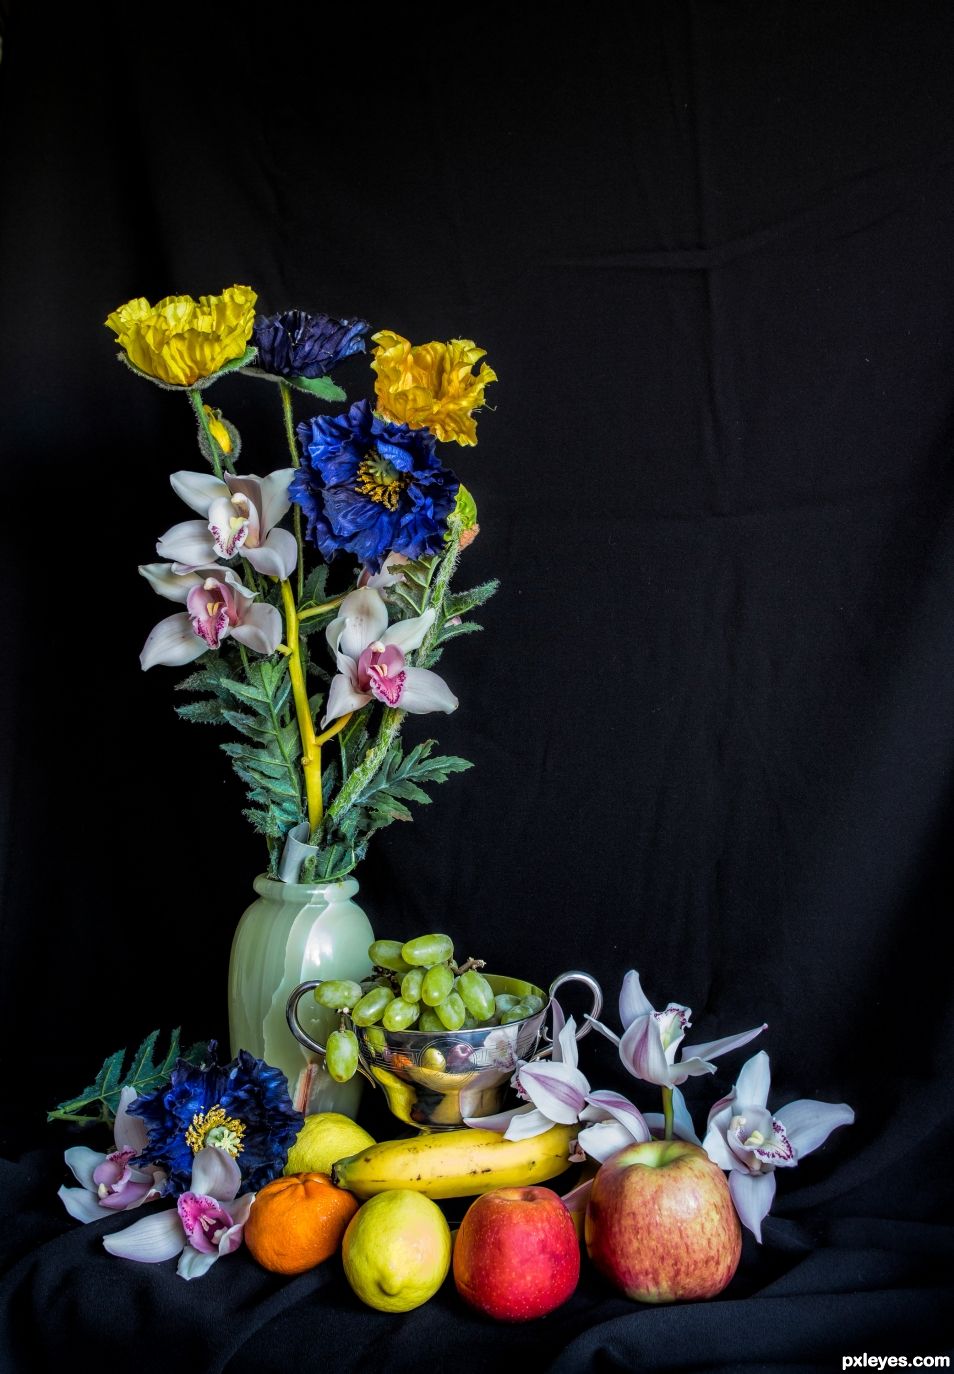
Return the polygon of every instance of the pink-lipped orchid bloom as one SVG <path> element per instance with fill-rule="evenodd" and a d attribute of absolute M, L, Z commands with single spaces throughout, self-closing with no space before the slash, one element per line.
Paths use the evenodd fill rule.
<path fill-rule="evenodd" d="M 761 1224 L 773 1204 L 776 1187 L 774 1175 L 775 1169 L 796 1167 L 802 1157 L 821 1146 L 835 1128 L 854 1122 L 854 1111 L 845 1103 L 836 1104 L 806 1099 L 787 1104 L 774 1115 L 766 1108 L 771 1081 L 769 1056 L 762 1050 L 745 1063 L 730 1094 L 715 1104 L 710 1112 L 703 1147 L 711 1160 L 729 1173 L 729 1189 L 741 1221 L 761 1243 Z"/>
<path fill-rule="evenodd" d="M 165 1172 L 153 1166 L 132 1167 L 130 1160 L 143 1153 L 147 1145 L 147 1129 L 144 1121 L 129 1114 L 128 1107 L 138 1096 L 133 1088 L 123 1088 L 114 1124 L 114 1150 L 107 1154 L 80 1146 L 65 1150 L 64 1160 L 81 1186 L 77 1188 L 60 1187 L 58 1195 L 71 1216 L 82 1222 L 102 1220 L 106 1212 L 132 1210 L 159 1197 L 166 1178 Z"/>
<path fill-rule="evenodd" d="M 157 543 L 157 552 L 176 563 L 176 572 L 212 563 L 216 557 L 229 560 L 239 553 L 260 573 L 283 580 L 289 578 L 297 564 L 297 545 L 293 534 L 276 526 L 291 506 L 288 489 L 296 469 L 289 468 L 275 471 L 263 478 L 250 474 L 246 476 L 227 474 L 221 480 L 211 474 L 182 471 L 171 474 L 170 481 L 175 491 L 188 506 L 202 516 L 202 520 L 182 522 L 166 532 Z"/>
<path fill-rule="evenodd" d="M 360 708 L 374 700 L 416 714 L 438 711 L 451 712 L 457 708 L 458 701 L 442 678 L 429 670 L 408 666 L 405 655 L 419 647 L 434 618 L 434 609 L 428 609 L 423 615 L 388 625 L 388 609 L 379 592 L 371 587 L 362 587 L 348 594 L 340 604 L 338 617 L 327 627 L 326 638 L 339 668 L 330 685 L 322 728 L 340 716 Z"/>
<path fill-rule="evenodd" d="M 669 1003 L 663 1012 L 654 1010 L 641 987 L 638 973 L 631 969 L 625 976 L 619 999 L 619 1012 L 624 1031 L 622 1038 L 594 1018 L 588 1018 L 594 1027 L 617 1045 L 624 1066 L 635 1078 L 670 1089 L 682 1084 L 687 1078 L 715 1072 L 716 1066 L 708 1061 L 746 1044 L 767 1028 L 767 1023 L 742 1033 L 693 1046 L 681 1046 L 686 1057 L 676 1060 L 685 1032 L 691 1024 L 691 1009 L 681 1004 Z"/>
<path fill-rule="evenodd" d="M 283 635 L 282 617 L 275 607 L 256 601 L 257 594 L 245 586 L 235 572 L 216 563 L 177 574 L 168 562 L 140 566 L 139 570 L 157 592 L 168 599 L 186 604 L 187 610 L 164 619 L 150 632 L 140 656 L 143 671 L 158 664 L 180 666 L 193 661 L 208 650 L 218 648 L 222 640 L 230 635 L 245 646 L 265 656 L 274 653 Z"/>
<path fill-rule="evenodd" d="M 103 1239 L 104 1246 L 111 1254 L 145 1263 L 158 1263 L 179 1255 L 178 1274 L 188 1280 L 202 1276 L 222 1256 L 233 1252 L 242 1244 L 244 1227 L 256 1194 L 250 1193 L 236 1198 L 241 1182 L 240 1170 L 233 1157 L 221 1148 L 207 1146 L 195 1153 L 190 1190 L 179 1197 L 175 1208 L 157 1213 Z"/>

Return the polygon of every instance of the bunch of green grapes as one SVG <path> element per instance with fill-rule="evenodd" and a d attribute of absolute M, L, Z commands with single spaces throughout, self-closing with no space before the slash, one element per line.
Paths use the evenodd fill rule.
<path fill-rule="evenodd" d="M 448 935 L 438 933 L 420 936 L 405 942 L 377 939 L 367 951 L 375 967 L 372 975 L 360 984 L 349 980 L 322 981 L 314 990 L 315 1000 L 322 1006 L 340 1013 L 339 1028 L 329 1036 L 325 1054 L 329 1073 L 338 1082 L 347 1082 L 357 1070 L 359 1049 L 357 1040 L 345 1017 L 361 1028 L 379 1027 L 394 1032 L 416 1030 L 427 1033 L 451 1032 L 513 1023 L 542 1010 L 544 1001 L 536 995 L 495 994 L 480 970 L 484 961 L 469 959 L 460 967 L 454 960 L 454 944 Z"/>

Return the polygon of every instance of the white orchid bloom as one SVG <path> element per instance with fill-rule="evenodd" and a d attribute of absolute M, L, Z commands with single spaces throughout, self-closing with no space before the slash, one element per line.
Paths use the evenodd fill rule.
<path fill-rule="evenodd" d="M 208 564 L 217 557 L 229 560 L 239 553 L 260 573 L 283 580 L 289 577 L 297 565 L 297 545 L 293 534 L 276 526 L 291 506 L 288 489 L 296 469 L 288 468 L 275 471 L 263 478 L 254 475 L 240 476 L 228 474 L 221 480 L 211 474 L 182 471 L 171 474 L 170 481 L 175 491 L 188 506 L 202 516 L 203 520 L 182 522 L 168 530 L 157 543 L 157 553 L 175 563 L 177 572 Z"/>
<path fill-rule="evenodd" d="M 231 1253 L 241 1245 L 244 1229 L 255 1194 L 251 1192 L 236 1199 L 241 1180 L 240 1170 L 233 1157 L 224 1150 L 209 1145 L 196 1153 L 193 1165 L 190 1190 L 178 1198 L 176 1208 L 159 1212 L 103 1239 L 104 1246 L 111 1254 L 145 1263 L 159 1263 L 179 1255 L 178 1275 L 188 1280 L 200 1277 L 222 1256 Z"/>
<path fill-rule="evenodd" d="M 338 670 L 330 685 L 322 729 L 331 721 L 376 699 L 386 705 L 417 714 L 439 711 L 450 712 L 457 708 L 458 701 L 442 678 L 428 670 L 409 666 L 404 655 L 419 647 L 434 619 L 434 609 L 429 609 L 421 616 L 399 621 L 389 626 L 387 606 L 378 591 L 370 587 L 362 587 L 348 594 L 341 603 L 338 616 L 326 629 L 327 642 L 336 659 Z"/>
<path fill-rule="evenodd" d="M 140 656 L 143 671 L 159 664 L 180 666 L 193 661 L 208 650 L 216 648 L 229 635 L 255 652 L 265 655 L 274 653 L 283 635 L 282 617 L 276 608 L 255 600 L 257 594 L 247 588 L 233 570 L 216 564 L 177 574 L 167 562 L 140 566 L 139 571 L 162 597 L 186 604 L 187 610 L 164 619 L 150 633 Z"/>
<path fill-rule="evenodd" d="M 729 1189 L 741 1221 L 761 1242 L 761 1223 L 770 1210 L 775 1194 L 775 1169 L 795 1167 L 802 1157 L 820 1146 L 835 1128 L 854 1122 L 854 1111 L 845 1103 L 837 1104 L 805 1099 L 786 1105 L 773 1116 L 767 1107 L 771 1079 L 769 1057 L 763 1050 L 744 1063 L 732 1092 L 712 1107 L 703 1146 L 711 1160 L 729 1173 Z"/>
<path fill-rule="evenodd" d="M 669 1003 L 663 1012 L 654 1010 L 641 987 L 638 973 L 631 969 L 625 976 L 619 1000 L 620 1017 L 624 1030 L 622 1038 L 594 1018 L 588 1018 L 596 1029 L 617 1044 L 623 1065 L 635 1077 L 668 1089 L 685 1083 L 687 1077 L 715 1073 L 716 1066 L 709 1060 L 746 1044 L 767 1028 L 767 1023 L 735 1035 L 693 1046 L 681 1046 L 688 1057 L 675 1060 L 685 1033 L 691 1023 L 691 1009 L 681 1004 Z"/>
<path fill-rule="evenodd" d="M 58 1195 L 71 1216 L 82 1222 L 101 1221 L 108 1212 L 130 1210 L 152 1201 L 159 1196 L 166 1179 L 166 1172 L 152 1165 L 134 1167 L 130 1161 L 143 1153 L 147 1145 L 147 1129 L 144 1121 L 129 1114 L 128 1108 L 137 1096 L 134 1088 L 122 1088 L 114 1125 L 114 1150 L 107 1154 L 82 1146 L 71 1147 L 64 1152 L 65 1161 L 81 1186 L 77 1188 L 59 1188 Z"/>

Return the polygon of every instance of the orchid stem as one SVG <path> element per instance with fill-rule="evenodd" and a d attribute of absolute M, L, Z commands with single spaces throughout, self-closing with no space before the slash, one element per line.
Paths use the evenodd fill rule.
<path fill-rule="evenodd" d="M 188 394 L 202 432 L 206 439 L 215 475 L 221 480 L 223 479 L 223 459 L 229 472 L 234 474 L 234 467 L 212 434 L 205 411 L 200 391 L 195 388 L 189 388 Z"/>
<path fill-rule="evenodd" d="M 297 608 L 290 582 L 286 579 L 280 583 L 285 617 L 285 638 L 290 649 L 288 657 L 290 676 L 302 749 L 302 764 L 304 775 L 309 825 L 312 833 L 320 826 L 323 816 L 323 804 L 321 774 L 321 750 L 315 735 L 301 655 Z"/>
<path fill-rule="evenodd" d="M 295 469 L 301 467 L 295 432 L 291 388 L 286 381 L 280 379 L 279 383 L 286 437 L 292 464 Z M 301 524 L 301 507 L 295 502 L 293 508 L 293 528 L 298 550 L 297 599 L 301 602 L 304 592 L 303 538 Z"/>
<path fill-rule="evenodd" d="M 664 1120 L 664 1138 L 667 1142 L 673 1139 L 673 1091 L 671 1087 L 662 1087 L 663 1116 Z"/>
<path fill-rule="evenodd" d="M 316 738 L 316 744 L 321 747 L 340 732 L 345 727 L 352 717 L 353 712 L 348 712 L 337 718 L 331 726 Z"/>
<path fill-rule="evenodd" d="M 342 593 L 342 594 L 329 600 L 299 612 L 298 619 L 302 621 L 334 609 L 342 603 L 348 593 Z"/>
<path fill-rule="evenodd" d="M 455 528 L 451 532 L 447 548 L 439 564 L 439 569 L 431 587 L 427 601 L 427 607 L 434 609 L 435 617 L 416 654 L 415 662 L 425 666 L 432 646 L 443 625 L 443 618 L 441 614 L 443 603 L 460 555 L 460 530 Z"/>

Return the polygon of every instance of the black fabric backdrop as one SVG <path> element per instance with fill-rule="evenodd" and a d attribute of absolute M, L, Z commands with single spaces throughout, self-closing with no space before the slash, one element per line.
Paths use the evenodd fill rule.
<path fill-rule="evenodd" d="M 938 1353 L 951 1345 L 951 983 L 947 953 L 954 732 L 954 156 L 954 12 L 947 3 L 706 3 L 381 11 L 291 5 L 247 17 L 232 6 L 163 18 L 110 2 L 53 19 L 47 6 L 14 7 L 0 68 L 4 658 L 3 1127 L 1 1368 L 24 1372 L 86 1353 L 190 1371 L 454 1368 L 837 1370 L 844 1354 Z M 44 1110 L 86 1083 L 107 1053 L 158 1026 L 225 1040 L 229 940 L 263 860 L 213 736 L 173 718 L 173 671 L 139 672 L 137 652 L 162 608 L 134 569 L 182 510 L 165 476 L 196 461 L 187 406 L 120 369 L 102 319 L 129 296 L 215 291 L 236 280 L 254 285 L 266 311 L 294 306 L 362 316 L 416 340 L 473 336 L 501 377 L 479 422 L 480 447 L 453 455 L 480 508 L 482 532 L 460 576 L 502 579 L 481 635 L 456 643 L 442 665 L 462 707 L 408 728 L 474 760 L 409 827 L 391 827 L 359 872 L 363 903 L 382 936 L 448 928 L 464 946 L 541 982 L 581 964 L 616 994 L 624 970 L 636 966 L 654 1003 L 688 1002 L 700 1040 L 767 1020 L 776 1105 L 803 1095 L 853 1103 L 858 1120 L 783 1178 L 761 1249 L 748 1237 L 739 1276 L 717 1302 L 660 1310 L 636 1308 L 589 1273 L 565 1309 L 526 1328 L 497 1328 L 467 1312 L 450 1286 L 421 1310 L 393 1319 L 361 1308 L 333 1263 L 284 1284 L 239 1254 L 196 1283 L 107 1257 L 99 1240 L 116 1222 L 77 1226 L 56 1202 L 68 1130 L 43 1125 Z M 214 395 L 243 432 L 250 469 L 284 464 L 279 419 L 264 388 L 229 379 Z M 582 1057 L 593 1082 L 634 1087 L 594 1035 Z M 747 1053 L 688 1090 L 699 1123 Z M 363 394 L 365 362 L 342 370 L 349 394 Z M 389 1128 L 368 1100 L 370 1128 Z"/>

